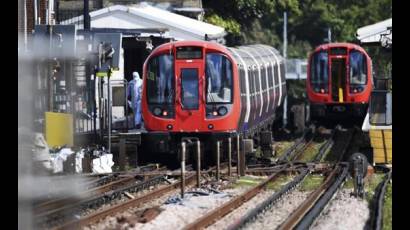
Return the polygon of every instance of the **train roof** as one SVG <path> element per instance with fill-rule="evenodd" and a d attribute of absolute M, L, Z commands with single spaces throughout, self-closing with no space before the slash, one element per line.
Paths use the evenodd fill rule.
<path fill-rule="evenodd" d="M 321 50 L 325 50 L 330 48 L 339 47 L 345 47 L 349 49 L 356 49 L 366 53 L 366 51 L 360 46 L 356 44 L 350 43 L 341 42 L 339 43 L 329 43 L 320 45 L 315 48 L 314 52 L 320 51 Z"/>
<path fill-rule="evenodd" d="M 258 44 L 252 45 L 247 45 L 235 47 L 226 47 L 220 44 L 214 42 L 204 41 L 176 41 L 167 43 L 161 45 L 155 49 L 147 60 L 153 55 L 161 53 L 169 52 L 173 47 L 188 46 L 196 46 L 203 47 L 221 52 L 226 54 L 236 61 L 239 66 L 245 65 L 249 68 L 251 67 L 255 68 L 258 66 L 268 65 L 272 65 L 275 63 L 281 64 L 284 63 L 284 59 L 281 55 L 279 51 L 272 47 L 271 46 Z"/>
<path fill-rule="evenodd" d="M 196 46 L 203 47 L 211 49 L 219 50 L 223 52 L 227 52 L 227 51 L 226 47 L 215 42 L 203 41 L 186 40 L 184 41 L 175 41 L 163 44 L 157 47 L 154 52 L 160 52 L 169 50 L 173 47 L 188 46 Z"/>
<path fill-rule="evenodd" d="M 266 45 L 257 44 L 253 45 L 249 45 L 236 47 L 229 47 L 228 49 L 235 58 L 240 58 L 244 61 L 237 64 L 241 65 L 241 63 L 245 64 L 249 67 L 252 66 L 256 67 L 256 64 L 260 66 L 270 64 L 275 62 L 284 63 L 284 58 L 280 55 L 279 51 L 272 47 Z"/>

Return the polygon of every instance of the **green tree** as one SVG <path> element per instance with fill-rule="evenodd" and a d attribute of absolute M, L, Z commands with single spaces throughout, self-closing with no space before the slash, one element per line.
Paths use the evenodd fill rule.
<path fill-rule="evenodd" d="M 356 33 L 357 29 L 363 26 L 371 24 L 391 17 L 391 0 L 305 0 L 301 1 L 295 0 L 224 0 L 223 2 L 216 0 L 203 1 L 207 17 L 208 22 L 224 27 L 228 33 L 227 45 L 239 45 L 253 43 L 262 43 L 274 46 L 278 49 L 282 47 L 283 21 L 283 12 L 287 11 L 288 17 L 288 57 L 297 57 L 306 58 L 308 52 L 316 46 L 326 42 L 328 27 L 332 32 L 332 41 L 343 42 L 356 42 Z"/>

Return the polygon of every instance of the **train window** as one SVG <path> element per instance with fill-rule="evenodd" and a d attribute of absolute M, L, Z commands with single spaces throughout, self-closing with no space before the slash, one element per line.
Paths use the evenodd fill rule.
<path fill-rule="evenodd" d="M 350 64 L 350 83 L 353 84 L 366 84 L 367 82 L 367 67 L 366 56 L 362 53 L 360 51 L 354 50 L 350 52 L 349 58 Z"/>
<path fill-rule="evenodd" d="M 207 103 L 232 103 L 233 95 L 233 77 L 232 64 L 228 58 L 221 54 L 215 53 L 208 53 L 206 56 L 206 73 Z"/>
<path fill-rule="evenodd" d="M 173 60 L 173 54 L 165 54 L 154 57 L 149 60 L 147 70 L 146 85 L 148 104 L 171 104 L 174 100 L 174 93 Z"/>
<path fill-rule="evenodd" d="M 198 109 L 199 107 L 199 88 L 198 73 L 198 69 L 195 69 L 191 68 L 189 69 L 181 69 L 181 99 L 183 107 L 183 109 L 189 110 L 192 109 Z"/>
<path fill-rule="evenodd" d="M 311 62 L 311 76 L 310 80 L 312 85 L 316 88 L 319 87 L 327 91 L 328 87 L 328 55 L 326 51 L 322 51 L 314 54 L 312 59 Z"/>

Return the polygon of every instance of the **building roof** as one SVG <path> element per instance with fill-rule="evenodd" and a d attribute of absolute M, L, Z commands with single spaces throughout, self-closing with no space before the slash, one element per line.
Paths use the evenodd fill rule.
<path fill-rule="evenodd" d="M 95 11 L 90 12 L 91 22 L 91 28 L 118 28 L 127 29 L 150 28 L 169 28 L 169 35 L 177 40 L 205 40 L 205 34 L 210 38 L 218 39 L 222 39 L 226 33 L 224 28 L 203 22 L 164 10 L 142 3 L 143 4 L 126 6 L 118 5 L 112 6 Z M 83 21 L 83 16 L 80 16 L 61 22 L 61 24 L 78 24 L 82 25 Z"/>
<path fill-rule="evenodd" d="M 391 45 L 392 43 L 392 18 L 386 20 L 370 25 L 359 28 L 356 33 L 357 39 L 361 41 L 361 43 L 382 43 L 382 45 Z"/>

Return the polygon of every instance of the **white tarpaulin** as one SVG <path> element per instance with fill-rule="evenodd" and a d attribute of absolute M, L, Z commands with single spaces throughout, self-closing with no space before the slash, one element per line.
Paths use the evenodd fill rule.
<path fill-rule="evenodd" d="M 74 153 L 70 148 L 63 148 L 58 153 L 57 152 L 53 158 L 52 156 L 52 160 L 53 172 L 56 173 L 63 172 L 63 162 L 66 161 L 68 156 Z"/>
<path fill-rule="evenodd" d="M 63 164 L 67 159 L 70 154 L 75 154 L 75 173 L 82 173 L 82 160 L 84 157 L 84 148 L 77 152 L 72 151 L 70 148 L 62 148 L 58 153 L 54 154 L 54 157 L 51 157 L 53 172 L 58 173 L 63 172 Z M 114 164 L 113 159 L 113 154 L 104 153 L 96 158 L 92 160 L 92 169 L 93 173 L 112 173 L 112 168 L 111 168 Z M 100 151 L 95 151 L 99 156 Z"/>
<path fill-rule="evenodd" d="M 92 160 L 92 172 L 95 173 L 110 173 L 112 172 L 112 168 L 111 168 L 114 164 L 113 160 L 113 155 L 111 154 L 104 154 L 98 158 Z"/>

